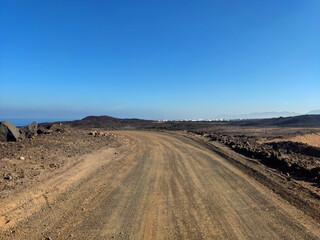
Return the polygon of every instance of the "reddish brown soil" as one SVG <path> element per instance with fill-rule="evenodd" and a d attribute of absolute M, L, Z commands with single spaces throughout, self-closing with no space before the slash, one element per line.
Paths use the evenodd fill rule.
<path fill-rule="evenodd" d="M 320 147 L 320 133 L 310 133 L 312 134 L 307 134 L 299 135 L 292 137 L 282 139 L 280 138 L 276 138 L 272 140 L 268 141 L 269 142 L 289 141 L 295 142 L 299 142 L 307 144 L 311 146 L 318 147 Z"/>

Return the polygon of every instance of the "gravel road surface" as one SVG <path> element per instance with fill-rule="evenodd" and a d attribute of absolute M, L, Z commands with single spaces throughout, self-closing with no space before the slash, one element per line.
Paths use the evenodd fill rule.
<path fill-rule="evenodd" d="M 120 150 L 114 149 L 106 151 L 99 151 L 87 157 L 82 164 L 77 165 L 67 172 L 61 173 L 57 179 L 53 178 L 41 184 L 41 189 L 46 189 L 46 195 L 35 187 L 32 193 L 12 197 L 13 205 L 0 203 L 0 208 L 6 209 L 1 212 L 3 232 L 0 231 L 0 239 L 146 239 L 320 239 L 319 224 L 306 216 L 263 186 L 237 169 L 220 156 L 188 138 L 173 134 L 153 132 L 120 131 L 116 134 L 128 136 L 131 144 Z M 5 229 L 6 219 L 11 220 L 10 227 Z M 25 204 L 27 200 L 35 203 L 34 206 Z"/>

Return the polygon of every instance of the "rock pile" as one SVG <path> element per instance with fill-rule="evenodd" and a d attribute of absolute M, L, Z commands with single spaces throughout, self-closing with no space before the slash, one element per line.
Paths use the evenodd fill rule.
<path fill-rule="evenodd" d="M 37 130 L 37 134 L 55 134 L 55 133 L 59 134 L 70 131 L 68 130 L 69 127 L 62 125 L 62 123 L 58 124 L 42 124 Z"/>
<path fill-rule="evenodd" d="M 14 141 L 18 141 L 27 138 L 31 138 L 37 135 L 38 125 L 36 122 L 34 122 L 25 127 L 18 128 L 16 127 L 8 121 L 4 121 L 0 122 L 0 140 L 1 142 Z"/>
<path fill-rule="evenodd" d="M 310 146 L 306 144 L 295 142 L 290 142 L 286 141 L 282 142 L 264 143 L 260 143 L 256 137 L 243 135 L 237 135 L 233 136 L 231 135 L 207 133 L 200 131 L 195 133 L 208 137 L 213 141 L 217 141 L 231 148 L 236 152 L 248 157 L 253 158 L 270 167 L 279 169 L 285 173 L 308 179 L 312 179 L 320 182 L 320 148 Z"/>
<path fill-rule="evenodd" d="M 107 133 L 105 133 L 97 131 L 92 131 L 88 133 L 90 134 L 88 135 L 97 136 L 109 136 L 109 134 Z"/>

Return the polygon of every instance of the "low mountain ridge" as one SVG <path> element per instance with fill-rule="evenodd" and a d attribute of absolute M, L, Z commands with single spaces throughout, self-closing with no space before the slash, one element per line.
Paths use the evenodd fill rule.
<path fill-rule="evenodd" d="M 148 120 L 138 119 L 134 118 L 128 119 L 124 119 L 116 118 L 108 116 L 104 115 L 106 116 L 88 116 L 80 120 L 65 122 L 65 124 L 69 125 L 72 127 L 76 127 L 85 129 L 94 128 L 114 129 L 123 128 L 128 128 L 128 129 L 132 128 L 132 129 L 140 127 L 148 123 L 152 123 L 152 121 Z"/>
<path fill-rule="evenodd" d="M 318 114 L 310 114 L 306 115 L 303 115 L 291 117 L 283 117 L 268 119 L 248 120 L 238 121 L 236 121 L 232 122 L 236 125 L 245 126 L 253 126 L 262 127 L 267 126 L 288 127 L 320 127 L 320 115 Z"/>
<path fill-rule="evenodd" d="M 179 130 L 188 130 L 200 127 L 208 127 L 216 125 L 237 126 L 267 127 L 320 127 L 320 114 L 310 114 L 308 115 L 303 115 L 291 117 L 284 117 L 265 119 L 255 119 L 241 120 L 209 122 L 207 121 L 166 121 L 162 122 L 150 120 L 139 119 L 135 118 L 125 119 L 116 118 L 108 116 L 89 116 L 84 118 L 80 120 L 59 122 L 69 126 L 83 129 L 102 128 L 107 130 L 118 129 L 156 129 Z M 43 123 L 42 126 L 48 126 L 53 123 Z"/>

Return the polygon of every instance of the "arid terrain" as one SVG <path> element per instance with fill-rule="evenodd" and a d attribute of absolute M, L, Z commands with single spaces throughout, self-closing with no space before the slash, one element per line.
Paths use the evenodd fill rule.
<path fill-rule="evenodd" d="M 320 126 L 313 123 L 310 127 L 304 122 L 304 126 L 274 126 L 270 123 L 256 124 L 238 123 L 169 122 L 165 123 L 137 120 L 123 120 L 119 122 L 113 118 L 92 117 L 84 121 L 49 124 L 41 124 L 39 134 L 14 142 L 0 142 L 0 239 L 320 239 L 320 200 L 319 171 L 320 167 L 319 140 Z M 275 120 L 282 123 L 286 119 Z"/>
<path fill-rule="evenodd" d="M 33 0 L 0 0 L 0 240 L 262 240 L 320 240 L 320 0 L 251 1 L 229 0 L 183 1 Z"/>

